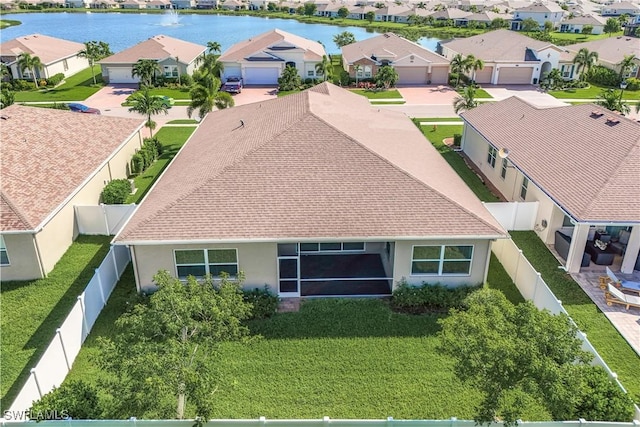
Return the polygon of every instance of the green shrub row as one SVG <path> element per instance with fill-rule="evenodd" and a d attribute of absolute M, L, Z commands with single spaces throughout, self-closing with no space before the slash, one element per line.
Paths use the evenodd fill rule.
<path fill-rule="evenodd" d="M 399 284 L 393 292 L 391 299 L 391 308 L 396 311 L 413 314 L 420 314 L 430 312 L 447 312 L 452 308 L 457 308 L 462 309 L 464 306 L 464 299 L 470 294 L 480 288 L 479 286 L 469 286 L 449 287 L 439 284 L 430 284 L 425 282 L 420 286 L 412 286 L 403 280 Z"/>
<path fill-rule="evenodd" d="M 263 288 L 255 288 L 251 290 L 243 290 L 243 296 L 245 301 L 250 303 L 253 305 L 251 319 L 262 319 L 270 317 L 276 313 L 278 306 L 278 297 L 270 291 L 267 285 Z"/>
<path fill-rule="evenodd" d="M 620 82 L 620 78 L 619 74 L 615 71 L 606 67 L 597 65 L 590 68 L 587 74 L 586 80 L 591 83 L 604 86 L 611 87 L 615 87 L 619 86 Z"/>
<path fill-rule="evenodd" d="M 107 184 L 104 188 L 101 194 L 101 199 L 103 203 L 108 204 L 124 204 L 127 198 L 131 192 L 131 184 L 128 179 L 114 179 Z"/>
<path fill-rule="evenodd" d="M 143 172 L 152 164 L 153 164 L 162 153 L 163 148 L 159 140 L 155 138 L 145 138 L 141 149 L 132 156 L 131 163 L 131 175 L 137 175 Z"/>
<path fill-rule="evenodd" d="M 633 91 L 640 90 L 640 79 L 632 77 L 627 79 L 626 78 L 627 88 L 625 89 Z"/>

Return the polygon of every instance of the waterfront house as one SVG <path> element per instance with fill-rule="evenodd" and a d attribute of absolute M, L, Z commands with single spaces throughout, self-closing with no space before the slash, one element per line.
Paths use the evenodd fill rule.
<path fill-rule="evenodd" d="M 577 33 L 581 33 L 586 26 L 592 27 L 590 34 L 598 35 L 603 33 L 605 21 L 601 16 L 585 15 L 583 16 L 578 16 L 570 19 L 566 19 L 561 22 L 559 30 L 560 32 Z"/>
<path fill-rule="evenodd" d="M 553 24 L 553 28 L 557 28 L 562 20 L 565 12 L 558 4 L 550 2 L 545 3 L 534 3 L 514 10 L 514 17 L 511 23 L 511 30 L 522 30 L 522 21 L 530 18 L 537 22 L 540 29 L 544 29 L 545 22 L 550 22 Z"/>
<path fill-rule="evenodd" d="M 128 177 L 130 158 L 142 144 L 143 120 L 73 112 L 54 109 L 30 107 L 14 104 L 1 110 L 0 151 L 2 162 L 0 177 L 2 184 L 0 195 L 0 273 L 2 280 L 27 280 L 45 277 L 78 235 L 74 212 L 75 205 L 99 205 L 101 191 L 110 180 Z"/>
<path fill-rule="evenodd" d="M 244 273 L 246 288 L 267 286 L 281 297 L 333 295 L 387 295 L 403 280 L 411 284 L 436 283 L 452 286 L 485 282 L 492 240 L 507 237 L 507 233 L 405 114 L 371 106 L 367 99 L 326 82 L 309 90 L 268 101 L 242 105 L 208 114 L 113 241 L 130 248 L 138 291 L 151 288 L 157 270 L 166 270 L 177 277 Z"/>

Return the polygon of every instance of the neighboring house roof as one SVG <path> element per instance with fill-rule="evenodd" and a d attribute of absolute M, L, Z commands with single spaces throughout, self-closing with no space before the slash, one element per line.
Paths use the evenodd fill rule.
<path fill-rule="evenodd" d="M 472 15 L 472 13 L 456 8 L 446 8 L 446 9 L 434 12 L 431 16 L 435 19 L 462 19 Z"/>
<path fill-rule="evenodd" d="M 603 7 L 603 11 L 622 10 L 627 10 L 640 11 L 640 6 L 630 2 L 617 2 L 609 5 L 607 5 Z"/>
<path fill-rule="evenodd" d="M 566 49 L 577 52 L 582 48 L 586 48 L 590 51 L 598 52 L 598 60 L 608 62 L 612 64 L 618 64 L 623 60 L 625 55 L 634 55 L 640 59 L 640 39 L 627 36 L 619 36 L 617 37 L 611 37 L 565 46 Z"/>
<path fill-rule="evenodd" d="M 67 58 L 74 56 L 80 51 L 86 48 L 84 44 L 39 34 L 32 34 L 13 39 L 0 44 L 0 56 L 5 57 L 18 57 L 21 53 L 25 52 L 38 57 L 44 65 Z"/>
<path fill-rule="evenodd" d="M 464 55 L 473 54 L 476 58 L 480 58 L 484 61 L 496 62 L 500 61 L 509 62 L 519 62 L 527 60 L 527 51 L 538 51 L 551 46 L 556 47 L 549 42 L 541 41 L 536 40 L 516 32 L 504 29 L 499 29 L 467 38 L 450 40 L 452 41 L 441 42 L 442 45 L 455 52 Z"/>
<path fill-rule="evenodd" d="M 169 58 L 179 58 L 179 62 L 189 64 L 196 60 L 200 55 L 206 51 L 206 47 L 201 45 L 162 35 L 157 35 L 138 44 L 99 61 L 100 64 L 132 64 L 141 59 L 148 59 L 160 61 Z"/>
<path fill-rule="evenodd" d="M 508 148 L 510 161 L 562 207 L 576 219 L 587 222 L 592 221 L 640 222 L 640 124 L 600 107 L 591 104 L 539 109 L 516 97 L 484 105 L 465 112 L 461 116 L 472 127 L 479 132 L 497 149 Z M 607 121 L 611 118 L 620 121 L 614 124 Z"/>
<path fill-rule="evenodd" d="M 446 58 L 419 45 L 401 37 L 393 33 L 387 33 L 370 38 L 348 45 L 342 47 L 342 54 L 344 59 L 351 64 L 363 58 L 369 58 L 373 57 L 387 59 L 392 61 L 401 59 L 411 55 L 415 55 L 435 64 L 447 64 L 450 62 Z"/>
<path fill-rule="evenodd" d="M 391 239 L 466 237 L 477 238 L 503 237 L 506 233 L 456 173 L 403 113 L 372 107 L 366 99 L 328 83 L 323 83 L 307 91 L 272 100 L 217 111 L 208 115 L 157 182 L 115 240 L 119 243 L 143 244 L 164 241 L 265 241 L 332 238 Z"/>
<path fill-rule="evenodd" d="M 279 47 L 289 45 L 293 47 L 304 51 L 304 59 L 310 61 L 319 61 L 326 53 L 324 47 L 319 43 L 278 29 L 274 29 L 235 44 L 223 53 L 218 60 L 221 62 L 238 62 L 257 53 L 261 55 L 265 54 L 278 56 L 278 52 L 283 50 L 271 49 L 272 45 Z"/>
<path fill-rule="evenodd" d="M 466 18 L 468 21 L 489 22 L 493 21 L 494 19 L 501 18 L 506 20 L 510 20 L 514 17 L 510 14 L 501 14 L 490 11 L 482 11 L 484 12 L 475 13 L 470 15 Z"/>
<path fill-rule="evenodd" d="M 606 23 L 603 18 L 596 16 L 588 15 L 584 15 L 568 19 L 562 20 L 562 24 L 586 25 L 598 26 L 602 26 Z"/>
<path fill-rule="evenodd" d="M 50 214 L 111 156 L 113 152 L 143 126 L 143 120 L 77 113 L 53 109 L 21 106 L 14 104 L 0 111 L 1 122 L 0 131 L 0 153 L 2 160 L 0 168 L 1 192 L 1 202 L 0 231 L 24 231 L 37 229 Z"/>
<path fill-rule="evenodd" d="M 558 4 L 550 2 L 544 3 L 546 4 L 540 3 L 536 3 L 523 7 L 516 8 L 516 12 L 539 13 L 545 13 L 564 12 L 562 8 Z"/>
<path fill-rule="evenodd" d="M 379 16 L 390 15 L 388 16 L 393 16 L 408 12 L 412 9 L 404 5 L 398 5 L 392 4 L 394 5 L 389 5 L 376 11 L 375 14 Z"/>

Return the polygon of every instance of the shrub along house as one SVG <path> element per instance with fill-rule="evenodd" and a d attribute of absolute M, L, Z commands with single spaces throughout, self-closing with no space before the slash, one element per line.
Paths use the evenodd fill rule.
<path fill-rule="evenodd" d="M 273 100 L 213 112 L 206 117 L 114 240 L 115 245 L 127 245 L 131 251 L 138 290 L 153 287 L 153 277 L 161 268 L 178 277 L 245 273 L 247 288 L 268 286 L 280 296 L 389 294 L 393 286 L 403 279 L 412 284 L 427 282 L 451 285 L 482 283 L 486 277 L 492 240 L 508 237 L 502 227 L 404 114 L 371 107 L 367 99 L 325 82 L 309 90 Z"/>
<path fill-rule="evenodd" d="M 538 236 L 549 245 L 553 245 L 571 274 L 587 266 L 595 267 L 604 272 L 604 265 L 611 265 L 627 274 L 640 267 L 640 124 L 603 108 L 590 104 L 538 109 L 515 96 L 502 101 L 483 105 L 465 112 L 461 116 L 465 123 L 461 148 L 487 179 L 510 201 L 537 201 L 539 205 L 536 219 Z M 596 248 L 596 240 L 602 241 L 601 248 Z"/>
<path fill-rule="evenodd" d="M 2 280 L 27 280 L 45 277 L 78 235 L 74 214 L 74 205 L 99 205 L 101 191 L 109 180 L 127 177 L 129 160 L 142 141 L 141 130 L 144 123 L 140 120 L 70 112 L 60 110 L 12 105 L 0 111 L 1 122 L 0 129 L 1 178 L 0 207 L 0 274 Z"/>

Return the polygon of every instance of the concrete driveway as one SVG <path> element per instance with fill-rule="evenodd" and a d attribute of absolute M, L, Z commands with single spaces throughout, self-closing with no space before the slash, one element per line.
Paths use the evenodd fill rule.
<path fill-rule="evenodd" d="M 544 108 L 570 105 L 540 90 L 537 86 L 529 85 L 513 85 L 497 86 L 487 85 L 482 88 L 487 92 L 497 101 L 508 98 L 512 96 L 516 96 L 537 107 Z"/>
<path fill-rule="evenodd" d="M 277 98 L 277 87 L 259 87 L 249 86 L 243 88 L 241 93 L 233 95 L 234 100 L 236 106 L 241 105 L 264 101 Z"/>

